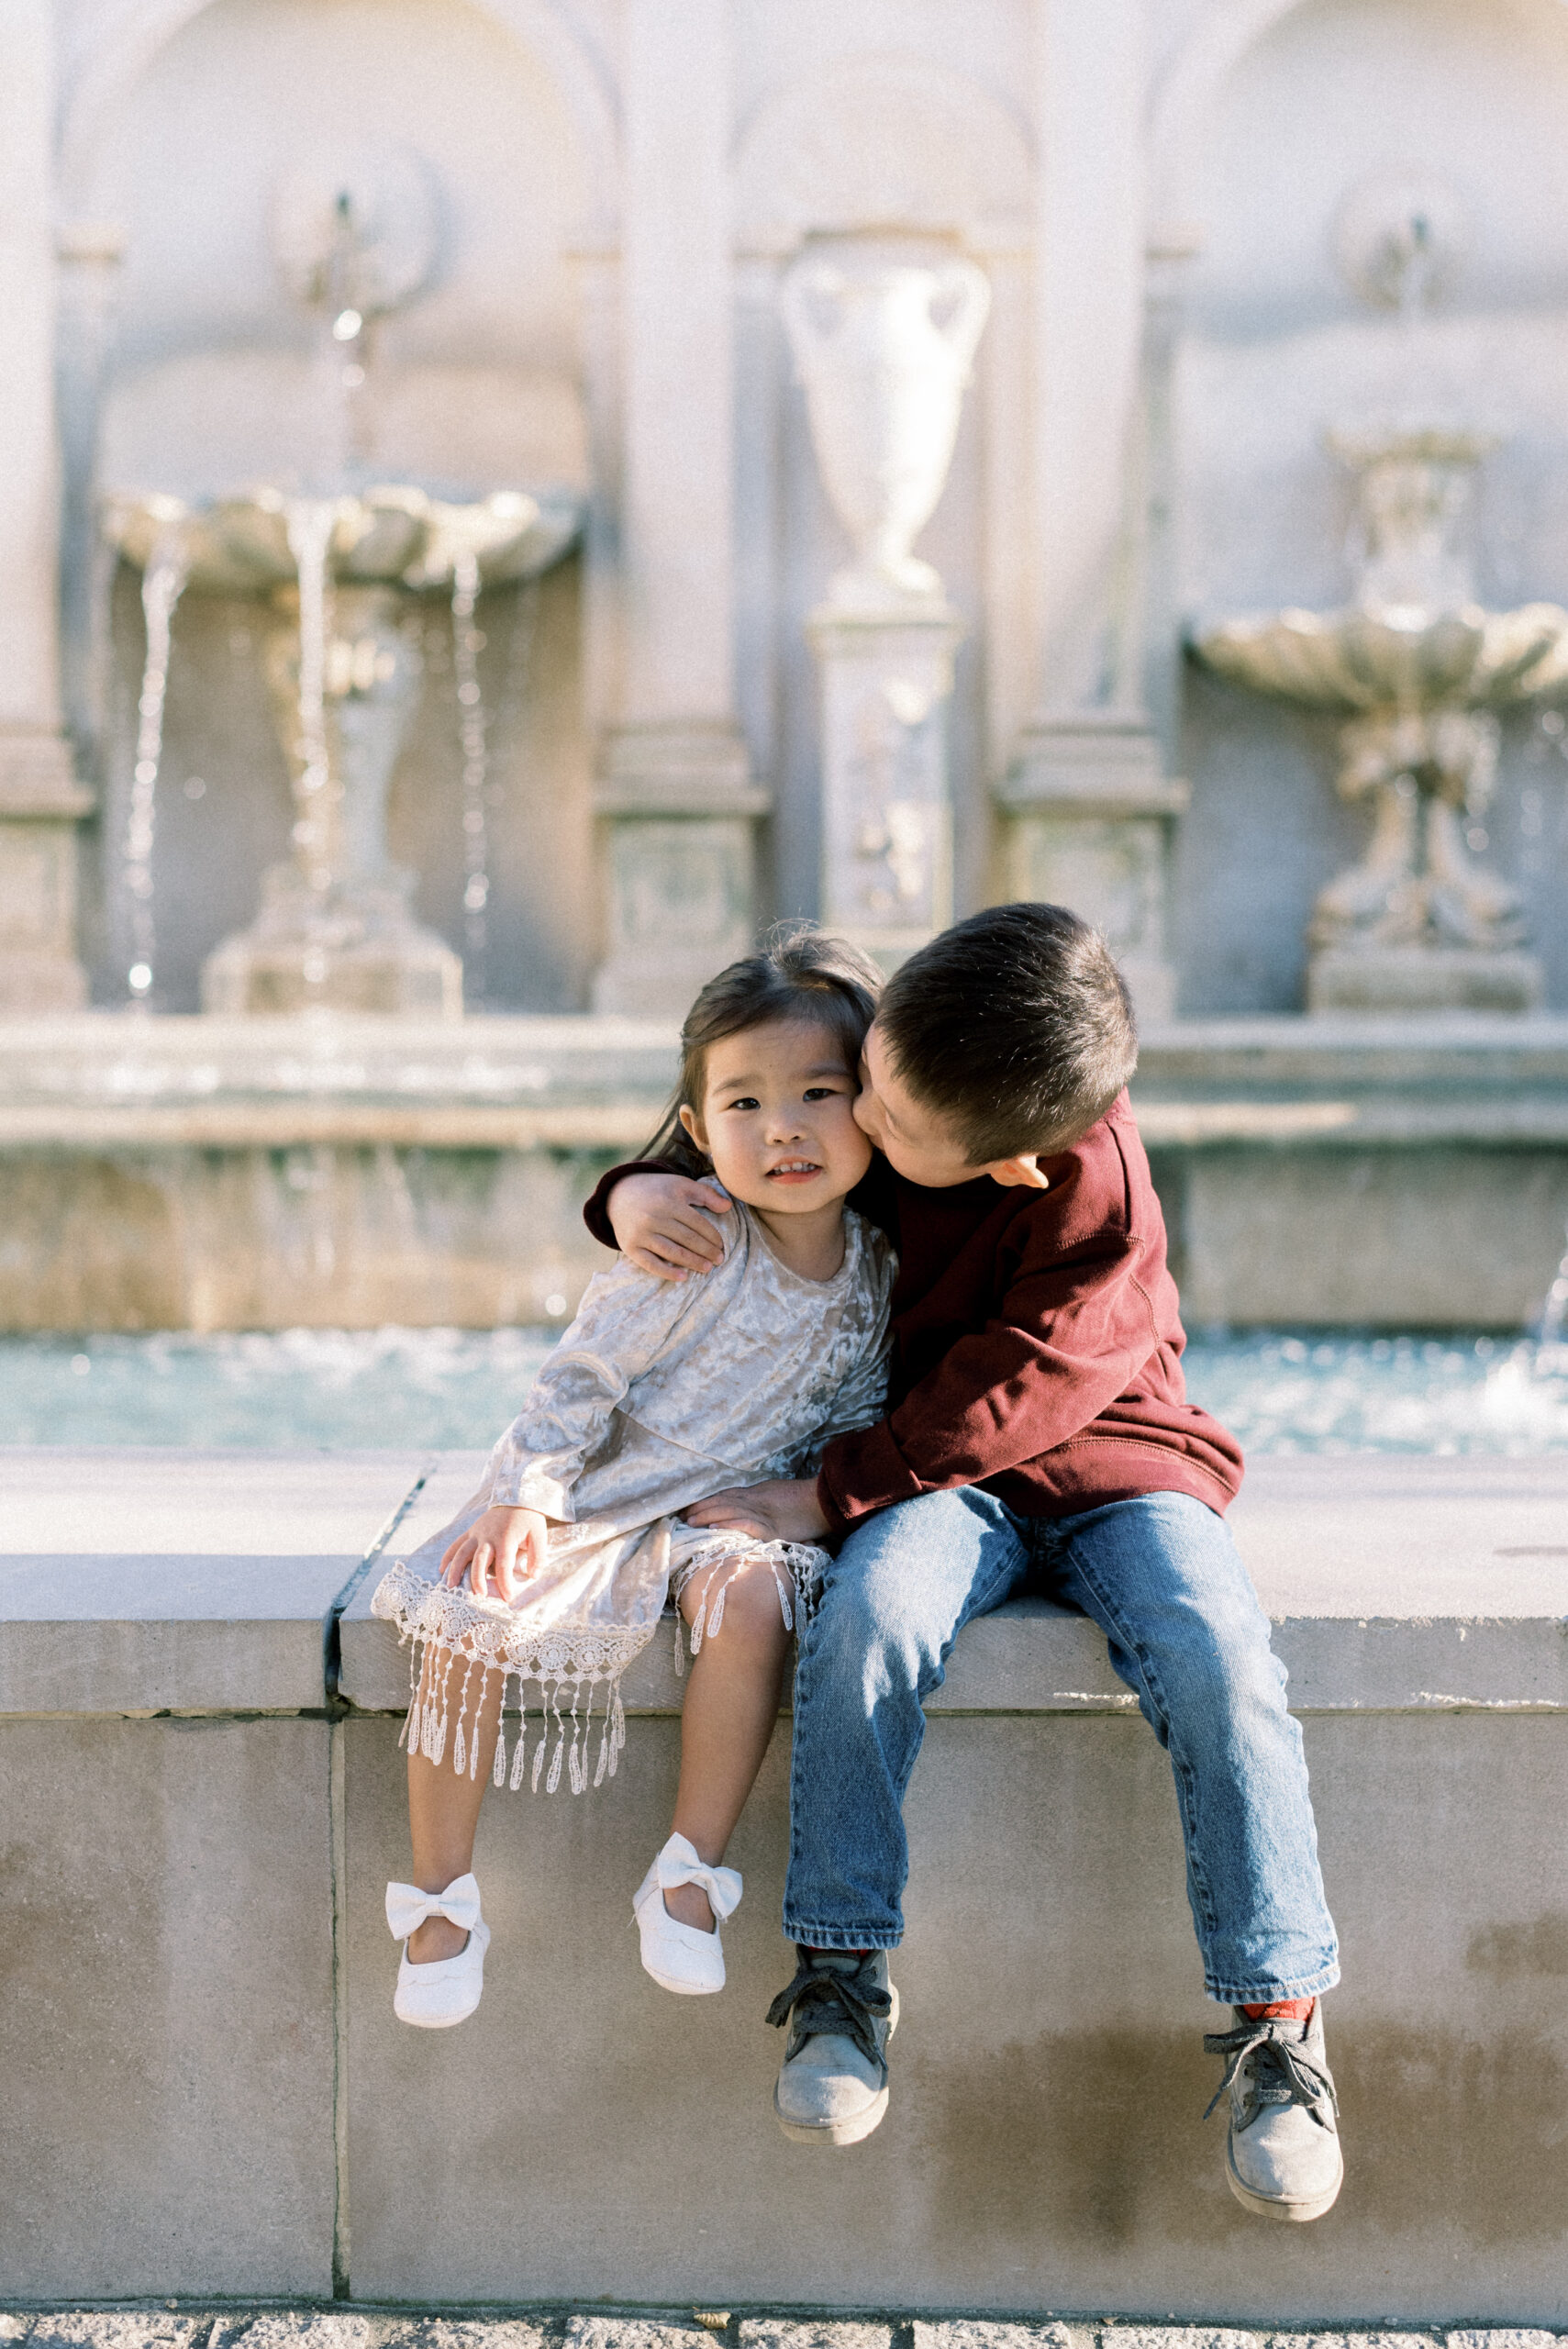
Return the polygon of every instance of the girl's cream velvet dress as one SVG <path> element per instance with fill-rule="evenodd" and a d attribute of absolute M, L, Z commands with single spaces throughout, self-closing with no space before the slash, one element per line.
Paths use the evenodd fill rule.
<path fill-rule="evenodd" d="M 728 1575 L 745 1556 L 762 1557 L 773 1569 L 787 1624 L 793 1598 L 807 1597 L 823 1563 L 818 1550 L 686 1527 L 679 1512 L 725 1487 L 810 1473 L 831 1437 L 874 1423 L 884 1408 L 895 1256 L 880 1230 L 846 1209 L 844 1264 L 829 1282 L 810 1282 L 783 1264 L 749 1209 L 740 1203 L 714 1221 L 726 1244 L 723 1264 L 682 1284 L 666 1283 L 622 1263 L 591 1281 L 579 1309 L 492 1455 L 480 1488 L 451 1522 L 384 1575 L 373 1604 L 413 1645 L 413 1698 L 405 1733 L 434 1763 L 444 1757 L 454 1702 L 453 1767 L 475 1776 L 483 1760 L 472 1731 L 492 1672 L 517 1680 L 522 1716 L 510 1753 L 510 1785 L 521 1785 L 531 1749 L 531 1783 L 537 1787 L 551 1745 L 547 1787 L 553 1791 L 564 1765 L 574 1792 L 589 1784 L 593 1731 L 599 1731 L 594 1785 L 613 1770 L 625 1734 L 618 1684 L 628 1663 L 651 1640 L 665 1603 L 698 1574 L 707 1577 L 691 1645 L 718 1631 Z M 485 1508 L 498 1504 L 526 1505 L 550 1519 L 546 1562 L 510 1606 L 440 1584 L 439 1557 Z M 493 1754 L 494 1783 L 507 1779 L 506 1727 Z M 540 1721 L 529 1720 L 527 1683 L 538 1684 Z"/>

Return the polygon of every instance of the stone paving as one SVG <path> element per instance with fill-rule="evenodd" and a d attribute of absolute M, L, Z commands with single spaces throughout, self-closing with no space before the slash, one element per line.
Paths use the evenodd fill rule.
<path fill-rule="evenodd" d="M 882 2318 L 843 2320 L 787 2314 L 738 2315 L 727 2310 L 540 2313 L 526 2317 L 456 2316 L 361 2308 L 215 2310 L 163 2305 L 0 2313 L 0 2343 L 35 2349 L 1568 2349 L 1568 2335 L 1530 2329 L 1284 2332 L 1079 2319 Z"/>

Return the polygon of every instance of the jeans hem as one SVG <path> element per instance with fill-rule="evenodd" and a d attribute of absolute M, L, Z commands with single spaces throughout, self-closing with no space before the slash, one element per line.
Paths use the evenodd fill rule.
<path fill-rule="evenodd" d="M 1205 1994 L 1215 2002 L 1237 2007 L 1270 2003 L 1291 1998 L 1320 1995 L 1338 1986 L 1341 1978 L 1338 1962 L 1330 1960 L 1315 1973 L 1283 1982 L 1277 1980 L 1243 1986 L 1217 1984 L 1206 1976 Z"/>
<path fill-rule="evenodd" d="M 810 1948 L 851 1952 L 871 1948 L 890 1950 L 900 1946 L 903 1933 L 880 1930 L 828 1929 L 793 1924 L 786 1917 L 782 1927 L 785 1937 L 797 1944 Z"/>

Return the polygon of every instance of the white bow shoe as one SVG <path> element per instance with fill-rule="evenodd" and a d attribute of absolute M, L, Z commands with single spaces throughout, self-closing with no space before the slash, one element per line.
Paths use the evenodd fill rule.
<path fill-rule="evenodd" d="M 441 1893 L 428 1893 L 407 1884 L 389 1883 L 384 1898 L 389 1931 L 404 1944 L 394 2002 L 395 2013 L 402 2021 L 420 2028 L 441 2029 L 460 2023 L 475 2010 L 482 1998 L 484 1958 L 491 1935 L 482 1918 L 480 1890 L 472 1872 L 455 1880 Z M 426 1964 L 410 1963 L 406 1944 L 410 1936 L 431 1916 L 440 1916 L 469 1933 L 465 1946 L 452 1958 Z"/>
<path fill-rule="evenodd" d="M 639 1932 L 642 1966 L 659 1985 L 678 1995 L 709 1995 L 723 1988 L 726 1977 L 719 1925 L 733 1913 L 742 1896 L 742 1877 L 737 1870 L 704 1864 L 687 1839 L 673 1833 L 657 1857 L 633 1900 L 633 1910 Z M 687 1925 L 672 1917 L 664 1906 L 663 1892 L 689 1883 L 698 1885 L 706 1895 L 717 1922 L 711 1933 Z"/>

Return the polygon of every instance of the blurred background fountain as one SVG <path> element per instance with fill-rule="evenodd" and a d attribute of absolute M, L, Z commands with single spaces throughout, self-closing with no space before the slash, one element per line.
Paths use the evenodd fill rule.
<path fill-rule="evenodd" d="M 1016 895 L 1065 899 L 1104 928 L 1135 991 L 1144 1034 L 1135 1092 L 1187 1308 L 1208 1378 L 1234 1361 L 1325 1442 L 1349 1440 L 1356 1380 L 1472 1383 L 1502 1410 L 1568 1222 L 1568 13 L 1558 0 L 1197 0 L 1182 11 L 1097 0 L 1071 47 L 1040 46 L 1025 0 L 945 10 L 749 8 L 698 0 L 17 0 L 0 12 L 6 471 L 0 480 L 0 1330 L 118 1332 L 128 1392 L 141 1331 L 320 1330 L 386 1324 L 559 1326 L 599 1258 L 578 1220 L 582 1194 L 653 1127 L 695 987 L 781 915 L 851 921 L 892 962 L 938 921 Z M 106 1394 L 93 1337 L 60 1376 Z M 900 594 L 864 570 L 881 539 Z"/>
<path fill-rule="evenodd" d="M 276 243 L 290 285 L 316 319 L 319 429 L 302 487 L 272 483 L 183 499 L 162 488 L 110 487 L 103 500 L 103 530 L 116 551 L 142 572 L 147 644 L 122 878 L 130 917 L 128 985 L 132 1000 L 156 1003 L 156 796 L 174 609 L 184 590 L 267 591 L 275 614 L 259 655 L 293 777 L 292 857 L 264 873 L 255 922 L 209 952 L 202 972 L 202 1004 L 210 1011 L 277 1014 L 325 1010 L 459 1017 L 463 1008 L 462 961 L 409 912 L 415 875 L 394 865 L 386 845 L 386 793 L 422 689 L 419 625 L 406 594 L 444 590 L 451 596 L 458 684 L 454 721 L 462 740 L 466 941 L 482 996 L 487 907 L 485 718 L 475 656 L 474 605 L 481 587 L 532 580 L 562 557 L 579 534 L 582 501 L 561 489 L 532 495 L 517 485 L 463 494 L 379 479 L 366 419 L 376 325 L 420 292 L 434 250 L 433 199 L 415 157 L 396 152 L 358 155 L 337 173 L 308 164 L 284 179 L 276 204 Z"/>
<path fill-rule="evenodd" d="M 1522 898 L 1484 862 L 1485 819 L 1496 791 L 1499 732 L 1496 710 L 1561 689 L 1568 680 L 1568 610 L 1544 602 L 1500 612 L 1482 607 L 1474 580 L 1475 474 L 1496 441 L 1487 431 L 1432 412 L 1438 388 L 1424 328 L 1440 285 L 1457 275 L 1457 207 L 1445 185 L 1379 178 L 1350 196 L 1340 217 L 1340 257 L 1356 291 L 1396 312 L 1404 340 L 1401 412 L 1329 430 L 1329 444 L 1354 478 L 1353 593 L 1349 605 L 1325 613 L 1291 609 L 1198 624 L 1190 640 L 1203 662 L 1256 692 L 1307 707 L 1352 714 L 1340 730 L 1339 795 L 1350 804 L 1370 804 L 1373 831 L 1362 857 L 1319 891 L 1309 927 L 1308 1008 L 1316 1012 L 1533 1011 L 1543 1002 L 1543 969 L 1528 952 Z"/>

